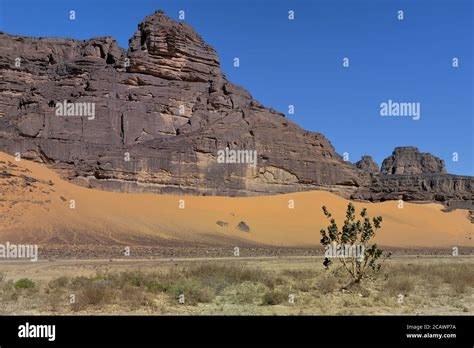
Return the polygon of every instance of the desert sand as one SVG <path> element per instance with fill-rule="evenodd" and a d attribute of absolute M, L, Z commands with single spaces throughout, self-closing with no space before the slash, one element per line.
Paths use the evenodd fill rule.
<path fill-rule="evenodd" d="M 343 220 L 348 200 L 326 191 L 315 191 L 269 196 L 239 198 L 120 193 L 102 191 L 78 186 L 62 180 L 59 174 L 49 169 L 44 165 L 25 160 L 15 161 L 14 157 L 0 152 L 0 186 L 0 242 L 24 243 L 107 244 L 152 245 L 165 241 L 171 243 L 180 241 L 210 243 L 225 245 L 261 245 L 293 247 L 306 247 L 319 246 L 320 229 L 329 223 L 322 212 L 321 208 L 324 204 L 340 224 Z M 399 209 L 397 200 L 378 203 L 354 202 L 357 213 L 365 206 L 371 216 L 383 216 L 382 228 L 375 240 L 382 246 L 420 248 L 444 248 L 456 246 L 474 247 L 474 231 L 466 210 L 443 212 L 443 205 L 406 203 Z M 251 229 L 247 232 L 241 231 L 237 226 L 243 220 Z M 294 200 L 294 209 L 289 208 L 289 200 Z"/>

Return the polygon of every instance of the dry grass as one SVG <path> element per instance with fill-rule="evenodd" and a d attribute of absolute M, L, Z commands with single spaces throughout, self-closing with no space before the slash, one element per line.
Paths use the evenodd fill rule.
<path fill-rule="evenodd" d="M 268 291 L 263 295 L 262 302 L 263 305 L 277 305 L 282 303 L 288 300 L 289 296 L 288 292 L 284 292 L 280 290 L 272 290 Z"/>
<path fill-rule="evenodd" d="M 413 291 L 416 285 L 422 287 L 429 288 L 432 294 L 443 287 L 443 285 L 448 285 L 454 294 L 461 294 L 474 287 L 474 274 L 471 264 L 416 264 L 411 263 L 407 264 L 388 265 L 383 272 L 384 278 L 388 279 L 386 285 L 386 289 L 391 292 L 408 292 Z"/>
<path fill-rule="evenodd" d="M 110 314 L 114 313 L 145 314 L 297 314 L 426 314 L 455 313 L 464 314 L 473 312 L 474 280 L 473 261 L 469 259 L 465 262 L 439 262 L 435 259 L 431 262 L 403 261 L 389 262 L 376 277 L 356 285 L 348 286 L 350 279 L 344 272 L 336 268 L 326 272 L 320 264 L 313 261 L 297 261 L 281 259 L 277 262 L 254 261 L 250 262 L 209 261 L 197 263 L 163 264 L 146 270 L 123 267 L 123 271 L 111 270 L 106 267 L 98 268 L 94 275 L 62 276 L 50 280 L 22 279 L 10 279 L 5 275 L 0 274 L 0 311 L 5 314 L 18 313 L 57 313 L 61 314 L 88 313 Z M 401 294 L 404 298 L 403 304 L 397 301 Z M 179 302 L 180 295 L 184 295 L 184 304 Z M 290 295 L 295 299 L 294 303 L 289 301 Z M 70 302 L 71 295 L 75 296 L 75 301 Z"/>

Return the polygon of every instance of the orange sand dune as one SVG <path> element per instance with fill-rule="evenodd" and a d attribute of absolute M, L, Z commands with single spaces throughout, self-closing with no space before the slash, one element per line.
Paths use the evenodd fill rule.
<path fill-rule="evenodd" d="M 320 208 L 325 204 L 339 222 L 343 221 L 347 200 L 329 192 L 317 191 L 280 195 L 242 198 L 185 196 L 119 193 L 102 191 L 80 187 L 62 180 L 58 174 L 42 165 L 24 160 L 17 162 L 10 156 L 0 152 L 0 175 L 4 169 L 20 177 L 0 178 L 0 241 L 31 243 L 115 244 L 122 243 L 129 245 L 148 245 L 171 242 L 216 243 L 227 245 L 258 244 L 277 246 L 319 246 L 320 235 L 318 231 L 328 223 Z M 474 232 L 465 210 L 457 210 L 446 213 L 439 204 L 405 204 L 401 210 L 394 201 L 380 203 L 354 203 L 358 212 L 363 207 L 367 207 L 370 216 L 382 215 L 383 219 L 382 228 L 377 238 L 378 243 L 385 246 L 402 247 L 431 247 L 474 246 Z M 236 226 L 243 220 L 250 228 L 250 232 L 242 232 Z M 22 174 L 40 181 L 27 184 Z M 288 207 L 289 200 L 294 200 L 294 210 Z M 217 221 L 226 222 L 228 226 L 218 226 Z M 70 208 L 71 200 L 75 200 L 75 209 Z M 180 200 L 184 200 L 184 209 L 179 208 Z"/>

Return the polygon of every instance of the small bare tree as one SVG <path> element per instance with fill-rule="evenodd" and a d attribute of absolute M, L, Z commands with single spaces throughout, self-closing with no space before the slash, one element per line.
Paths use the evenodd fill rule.
<path fill-rule="evenodd" d="M 367 274 L 370 269 L 374 273 L 379 271 L 381 267 L 381 262 L 377 261 L 383 256 L 383 261 L 391 256 L 391 253 L 384 254 L 382 249 L 378 248 L 376 244 L 368 245 L 369 241 L 375 236 L 377 231 L 381 228 L 382 217 L 380 216 L 370 219 L 365 208 L 361 211 L 360 215 L 362 219 L 356 219 L 354 206 L 350 202 L 347 207 L 346 216 L 343 227 L 339 230 L 335 220 L 324 205 L 322 208 L 325 216 L 331 221 L 327 228 L 320 231 L 322 236 L 321 243 L 326 250 L 336 244 L 343 251 L 338 255 L 334 255 L 342 264 L 352 278 L 352 283 L 359 283 Z M 331 267 L 332 259 L 326 256 L 323 265 L 327 268 Z M 346 250 L 352 251 L 356 250 L 362 250 L 361 254 L 357 255 L 353 251 L 348 257 Z"/>

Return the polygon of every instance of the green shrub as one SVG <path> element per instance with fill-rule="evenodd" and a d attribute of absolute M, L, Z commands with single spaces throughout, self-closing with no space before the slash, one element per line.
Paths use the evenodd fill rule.
<path fill-rule="evenodd" d="M 31 280 L 27 278 L 23 278 L 14 283 L 14 287 L 17 289 L 31 289 L 35 287 L 35 283 Z"/>
<path fill-rule="evenodd" d="M 367 245 L 375 236 L 377 232 L 381 227 L 382 219 L 381 215 L 372 219 L 368 216 L 366 208 L 362 209 L 360 215 L 361 219 L 356 218 L 355 208 L 351 202 L 347 205 L 346 218 L 340 230 L 335 220 L 325 206 L 322 207 L 324 215 L 330 220 L 330 224 L 325 228 L 320 231 L 322 237 L 320 243 L 324 246 L 325 250 L 330 251 L 333 246 L 337 246 L 341 248 L 347 247 L 350 252 L 354 248 L 363 246 L 362 255 L 355 255 L 354 251 L 342 256 L 336 255 L 331 255 L 331 257 L 325 257 L 323 264 L 327 270 L 333 263 L 332 257 L 338 259 L 352 278 L 352 283 L 359 283 L 362 279 L 366 277 L 369 270 L 374 274 L 380 270 L 382 264 L 379 260 L 382 256 L 382 261 L 390 257 L 391 253 L 386 254 L 375 244 Z"/>

